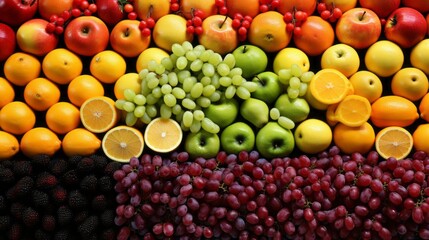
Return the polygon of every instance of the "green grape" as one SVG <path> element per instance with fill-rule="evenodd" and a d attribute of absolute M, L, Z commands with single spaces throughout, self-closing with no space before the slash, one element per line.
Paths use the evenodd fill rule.
<path fill-rule="evenodd" d="M 190 68 L 193 72 L 197 72 L 201 71 L 203 64 L 203 62 L 199 59 L 197 59 L 191 63 Z"/>
<path fill-rule="evenodd" d="M 155 70 L 158 64 L 155 60 L 149 60 L 147 64 L 147 69 L 151 72 L 155 72 Z"/>
<path fill-rule="evenodd" d="M 278 119 L 280 116 L 280 112 L 278 108 L 273 107 L 273 108 L 270 109 L 269 115 L 272 120 L 278 120 Z"/>
<path fill-rule="evenodd" d="M 234 97 L 236 93 L 236 86 L 232 85 L 231 85 L 227 87 L 224 94 L 226 95 L 224 96 L 228 99 L 230 99 Z"/>
<path fill-rule="evenodd" d="M 206 108 L 210 106 L 211 102 L 211 100 L 207 97 L 202 96 L 196 99 L 196 101 L 197 105 L 203 108 Z"/>
<path fill-rule="evenodd" d="M 152 78 L 148 79 L 147 83 L 147 87 L 150 89 L 152 89 L 156 88 L 159 84 L 159 79 L 157 78 Z"/>
<path fill-rule="evenodd" d="M 183 107 L 187 109 L 192 110 L 196 108 L 196 104 L 195 101 L 189 98 L 184 98 L 181 103 Z"/>
<path fill-rule="evenodd" d="M 195 61 L 198 57 L 197 53 L 196 52 L 192 50 L 193 51 L 187 51 L 185 55 L 187 59 L 191 62 Z"/>
<path fill-rule="evenodd" d="M 291 64 L 290 69 L 292 76 L 299 77 L 302 75 L 302 69 L 300 68 L 298 64 L 294 63 L 295 64 Z"/>
<path fill-rule="evenodd" d="M 146 108 L 146 113 L 147 113 L 149 117 L 154 118 L 158 115 L 158 110 L 156 106 L 154 105 L 147 105 Z"/>
<path fill-rule="evenodd" d="M 290 130 L 294 128 L 295 127 L 295 123 L 289 118 L 284 116 L 280 116 L 277 120 L 279 125 L 286 129 L 289 129 Z"/>
<path fill-rule="evenodd" d="M 204 62 L 208 62 L 208 61 L 213 53 L 214 53 L 213 50 L 209 49 L 204 51 L 203 51 L 199 57 L 199 59 L 203 61 Z"/>
<path fill-rule="evenodd" d="M 204 77 L 200 78 L 200 82 L 204 85 L 202 86 L 207 86 L 211 84 L 211 78 L 207 76 L 202 76 Z"/>
<path fill-rule="evenodd" d="M 184 56 L 186 52 L 184 47 L 181 44 L 177 43 L 173 43 L 171 49 L 173 54 L 180 57 L 180 56 Z"/>
<path fill-rule="evenodd" d="M 202 95 L 206 97 L 210 97 L 216 90 L 215 86 L 211 85 L 207 85 L 205 86 L 204 87 L 202 93 Z"/>
<path fill-rule="evenodd" d="M 202 67 L 202 71 L 204 75 L 210 77 L 214 75 L 215 73 L 215 69 L 213 65 L 209 63 L 203 63 Z"/>
<path fill-rule="evenodd" d="M 127 101 L 127 102 L 124 103 L 123 108 L 126 112 L 133 112 L 135 108 L 136 107 L 134 103 L 132 102 Z"/>
<path fill-rule="evenodd" d="M 144 106 L 137 106 L 134 110 L 134 115 L 136 118 L 140 118 L 143 117 L 144 114 L 146 110 L 146 107 Z"/>
<path fill-rule="evenodd" d="M 146 68 L 142 69 L 139 73 L 139 79 L 143 79 L 146 78 L 146 77 L 149 72 L 150 71 Z"/>
<path fill-rule="evenodd" d="M 178 81 L 181 83 L 183 83 L 184 79 L 185 79 L 192 76 L 190 71 L 188 70 L 183 70 L 177 73 Z"/>
<path fill-rule="evenodd" d="M 157 74 L 154 72 L 148 72 L 145 79 L 148 80 L 155 78 L 157 78 Z"/>
<path fill-rule="evenodd" d="M 147 113 L 143 113 L 145 114 L 140 118 L 140 121 L 144 123 L 145 124 L 149 124 L 152 120 L 151 116 L 150 118 L 149 115 Z"/>
<path fill-rule="evenodd" d="M 165 104 L 161 104 L 160 108 L 159 112 L 160 110 L 160 117 L 166 119 L 167 119 L 171 118 L 172 114 L 172 112 L 171 107 L 170 107 Z"/>
<path fill-rule="evenodd" d="M 211 83 L 214 87 L 215 86 L 216 89 L 220 87 L 220 83 L 219 82 L 220 77 L 216 72 L 211 78 Z"/>
<path fill-rule="evenodd" d="M 194 84 L 190 92 L 191 97 L 194 99 L 195 99 L 201 96 L 204 88 L 203 84 L 200 82 L 198 82 Z"/>
<path fill-rule="evenodd" d="M 205 116 L 205 115 L 203 111 L 198 109 L 199 110 L 194 110 L 193 113 L 194 119 L 197 121 L 202 121 Z"/>
<path fill-rule="evenodd" d="M 123 107 L 123 106 L 127 101 L 124 99 L 117 99 L 115 102 L 115 107 L 120 110 L 124 110 Z"/>
<path fill-rule="evenodd" d="M 306 95 L 307 90 L 308 88 L 308 84 L 306 83 L 301 83 L 299 90 L 299 96 L 301 97 L 305 95 Z"/>
<path fill-rule="evenodd" d="M 173 94 L 169 93 L 163 96 L 163 101 L 167 106 L 172 107 L 176 105 L 177 101 L 177 99 L 175 98 Z"/>
<path fill-rule="evenodd" d="M 165 68 L 162 64 L 157 64 L 156 69 L 155 67 L 155 72 L 159 75 L 163 74 L 164 73 L 166 69 Z"/>
<path fill-rule="evenodd" d="M 185 56 L 181 56 L 177 59 L 176 64 L 176 68 L 180 70 L 182 70 L 186 68 L 188 63 L 188 61 Z"/>
<path fill-rule="evenodd" d="M 280 69 L 278 72 L 278 79 L 282 84 L 287 85 L 289 84 L 289 81 L 292 76 L 291 70 L 289 69 Z"/>
<path fill-rule="evenodd" d="M 162 97 L 163 93 L 162 95 L 161 88 L 159 86 L 153 89 L 152 90 L 152 95 L 156 98 L 158 99 Z"/>
<path fill-rule="evenodd" d="M 190 127 L 189 126 L 189 131 L 193 133 L 199 132 L 201 129 L 201 121 L 198 121 L 194 119 Z"/>
<path fill-rule="evenodd" d="M 189 128 L 191 126 L 194 119 L 193 114 L 191 111 L 188 110 L 183 113 L 182 122 L 185 127 Z"/>
<path fill-rule="evenodd" d="M 234 68 L 234 67 L 236 63 L 236 61 L 234 55 L 231 53 L 227 53 L 229 54 L 226 54 L 223 60 L 223 62 L 227 64 L 230 69 Z"/>
<path fill-rule="evenodd" d="M 295 89 L 290 87 L 291 86 L 288 86 L 286 92 L 287 90 L 287 95 L 288 93 L 289 98 L 294 99 L 298 97 L 299 95 L 299 89 Z"/>
<path fill-rule="evenodd" d="M 204 46 L 205 45 L 198 44 L 200 45 L 196 45 L 193 49 L 195 51 L 201 52 L 201 53 L 207 50 L 206 49 Z"/>
<path fill-rule="evenodd" d="M 185 79 L 182 85 L 183 90 L 187 93 L 189 93 L 191 90 L 193 86 L 196 82 L 196 78 L 194 77 L 189 77 Z"/>
<path fill-rule="evenodd" d="M 138 119 L 134 114 L 133 112 L 128 112 L 125 117 L 125 123 L 127 126 L 131 126 L 135 125 Z"/>
<path fill-rule="evenodd" d="M 220 131 L 220 127 L 210 119 L 206 117 L 201 121 L 201 127 L 206 131 L 210 133 L 216 134 Z"/>
<path fill-rule="evenodd" d="M 173 87 L 177 86 L 178 82 L 178 78 L 176 73 L 174 72 L 169 72 L 168 75 L 168 84 Z"/>
<path fill-rule="evenodd" d="M 257 87 L 258 89 L 258 84 L 256 82 L 250 81 L 244 81 L 240 86 L 244 87 L 245 88 L 250 92 L 252 92 L 256 91 Z"/>
<path fill-rule="evenodd" d="M 191 127 L 186 127 L 183 122 L 183 121 L 176 120 L 179 122 L 180 122 L 180 126 L 183 132 L 187 132 L 191 130 L 189 128 Z"/>
<path fill-rule="evenodd" d="M 208 62 L 214 66 L 216 66 L 220 63 L 222 62 L 222 57 L 219 53 L 213 52 L 213 54 L 211 54 L 208 60 Z"/>
<path fill-rule="evenodd" d="M 176 65 L 177 59 L 180 57 L 174 54 L 170 54 L 170 55 L 169 57 L 173 65 L 172 70 L 174 70 Z"/>
<path fill-rule="evenodd" d="M 165 84 L 161 86 L 161 90 L 162 94 L 166 94 L 171 93 L 172 89 L 172 86 L 168 84 Z"/>
<path fill-rule="evenodd" d="M 215 91 L 209 98 L 211 102 L 215 102 L 219 101 L 222 95 L 223 94 L 219 91 Z"/>
<path fill-rule="evenodd" d="M 134 91 L 135 90 L 130 89 L 126 88 L 128 89 L 125 89 L 123 93 L 125 100 L 129 101 L 133 101 L 134 98 L 136 94 Z"/>
<path fill-rule="evenodd" d="M 163 60 L 162 58 L 160 63 L 164 66 L 165 70 L 170 71 L 173 69 L 174 65 L 173 66 L 173 61 L 168 57 L 164 57 Z"/>
<path fill-rule="evenodd" d="M 159 100 L 159 98 L 157 98 L 151 93 L 147 95 L 146 96 L 146 104 L 152 105 L 157 103 Z"/>
<path fill-rule="evenodd" d="M 185 52 L 187 52 L 193 50 L 193 46 L 191 42 L 187 41 L 184 41 L 182 44 L 183 49 L 184 47 Z"/>
<path fill-rule="evenodd" d="M 175 104 L 172 108 L 172 112 L 174 115 L 178 115 L 182 113 L 183 113 L 183 112 L 182 108 L 180 104 Z"/>
<path fill-rule="evenodd" d="M 240 86 L 244 81 L 247 81 L 240 75 L 234 75 L 232 78 L 232 84 L 236 86 Z"/>
<path fill-rule="evenodd" d="M 232 79 L 230 77 L 226 76 L 222 76 L 221 78 L 220 76 L 219 83 L 220 85 L 224 87 L 227 87 L 231 85 L 232 83 Z"/>
<path fill-rule="evenodd" d="M 134 103 L 140 106 L 144 105 L 146 102 L 146 97 L 142 94 L 136 94 L 133 100 Z"/>
<path fill-rule="evenodd" d="M 306 71 L 308 72 L 304 72 L 301 76 L 300 78 L 303 83 L 309 83 L 312 79 L 314 75 L 314 72 L 310 71 Z"/>
<path fill-rule="evenodd" d="M 141 87 L 141 94 L 145 96 L 146 96 L 151 93 L 151 89 L 148 88 L 146 84 L 142 84 Z M 147 81 L 143 81 L 141 82 L 145 82 Z"/>
<path fill-rule="evenodd" d="M 238 97 L 244 100 L 249 99 L 251 95 L 248 89 L 243 87 L 244 86 L 239 86 L 238 88 L 237 86 L 236 94 Z"/>
<path fill-rule="evenodd" d="M 228 76 L 230 72 L 230 68 L 226 63 L 222 62 L 218 64 L 216 68 L 217 74 L 218 72 L 220 76 Z"/>
<path fill-rule="evenodd" d="M 231 77 L 236 76 L 234 75 L 238 75 L 242 76 L 242 69 L 238 67 L 233 67 L 235 68 L 231 68 L 229 75 Z"/>
<path fill-rule="evenodd" d="M 289 81 L 289 86 L 294 89 L 299 89 L 301 84 L 301 80 L 297 77 L 293 76 L 295 77 L 292 77 Z"/>
<path fill-rule="evenodd" d="M 181 99 L 185 98 L 186 94 L 186 93 L 182 88 L 178 87 L 174 87 L 172 90 L 172 94 L 173 94 L 175 98 L 180 99 Z"/>
<path fill-rule="evenodd" d="M 161 74 L 159 78 L 159 83 L 161 86 L 167 84 L 168 84 L 169 81 L 167 73 L 166 74 L 165 72 Z"/>

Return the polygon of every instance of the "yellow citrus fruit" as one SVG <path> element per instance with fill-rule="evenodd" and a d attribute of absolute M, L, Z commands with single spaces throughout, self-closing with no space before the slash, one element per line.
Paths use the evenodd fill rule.
<path fill-rule="evenodd" d="M 144 138 L 147 146 L 151 149 L 156 152 L 164 153 L 166 152 L 170 152 L 177 148 L 180 144 L 183 137 L 183 133 L 179 124 L 175 120 L 171 119 L 160 118 L 156 118 L 151 121 L 146 127 L 144 134 Z"/>
<path fill-rule="evenodd" d="M 354 89 L 354 94 L 362 96 L 367 98 L 371 103 L 375 101 L 377 99 L 382 96 L 383 88 L 382 82 L 381 81 L 379 77 L 375 74 L 369 71 L 363 70 L 361 70 L 352 75 L 349 79 L 349 80 L 352 85 Z"/>
<path fill-rule="evenodd" d="M 20 148 L 23 154 L 28 157 L 33 157 L 37 155 L 44 155 L 53 156 L 61 147 L 61 141 L 55 133 L 51 130 L 47 128 L 43 127 L 37 127 L 30 130 L 23 135 L 20 141 Z"/>
<path fill-rule="evenodd" d="M 123 94 L 125 89 L 129 89 L 133 90 L 136 94 L 141 92 L 141 81 L 139 77 L 139 74 L 135 73 L 126 73 L 117 80 L 114 85 L 114 94 L 117 100 L 118 99 L 124 99 L 124 94 Z"/>
<path fill-rule="evenodd" d="M 142 133 L 137 129 L 132 127 L 126 126 L 116 126 L 108 131 L 104 136 L 102 140 L 102 148 L 105 154 L 109 159 L 120 162 L 127 162 L 133 157 L 138 157 L 142 154 L 144 147 L 144 142 Z"/>
<path fill-rule="evenodd" d="M 68 98 L 75 106 L 79 107 L 88 99 L 92 97 L 100 96 L 104 96 L 105 90 L 103 84 L 92 75 L 84 74 L 78 76 L 71 81 L 67 87 L 67 94 Z"/>
<path fill-rule="evenodd" d="M 24 86 L 30 81 L 40 76 L 41 70 L 41 63 L 38 58 L 30 54 L 21 52 L 16 52 L 7 58 L 7 59 L 4 63 L 3 68 L 4 74 L 7 80 L 9 80 L 13 84 L 17 86 Z"/>
<path fill-rule="evenodd" d="M 32 80 L 25 86 L 23 94 L 25 102 L 33 109 L 37 111 L 44 111 L 54 104 L 58 102 L 60 98 L 61 92 L 58 86 L 54 83 L 48 79 L 41 77 Z"/>
<path fill-rule="evenodd" d="M 0 102 L 0 109 L 7 104 L 13 101 L 15 97 L 15 91 L 12 85 L 9 81 L 2 77 L 0 77 L 0 97 L 1 95 Z"/>
<path fill-rule="evenodd" d="M 417 126 L 412 135 L 413 137 L 413 145 L 415 150 L 418 151 L 422 151 L 426 153 L 429 153 L 429 143 L 428 139 L 429 133 L 429 123 L 424 123 L 426 124 L 421 124 Z"/>
<path fill-rule="evenodd" d="M 136 61 L 136 69 L 138 74 L 142 69 L 146 69 L 149 61 L 153 60 L 158 63 L 161 63 L 161 60 L 166 57 L 169 57 L 169 54 L 164 50 L 160 48 L 154 47 L 150 47 L 152 48 L 148 48 L 141 52 Z"/>
<path fill-rule="evenodd" d="M 335 114 L 335 112 L 339 104 L 340 103 L 334 103 L 336 104 L 331 104 L 327 106 L 325 114 L 326 120 L 329 126 L 333 127 L 334 126 L 338 123 L 338 120 Z"/>
<path fill-rule="evenodd" d="M 111 50 L 105 50 L 100 52 L 93 56 L 90 62 L 90 66 L 89 66 L 91 74 L 101 82 L 107 84 L 111 84 L 113 83 L 126 72 L 126 62 L 124 58 L 120 54 L 115 52 Z"/>
<path fill-rule="evenodd" d="M 358 153 L 364 154 L 368 152 L 373 148 L 375 140 L 375 132 L 373 128 L 370 123 L 366 122 L 360 126 L 356 127 L 350 127 L 341 123 L 339 123 L 334 127 L 333 132 L 333 140 L 336 146 L 338 146 L 343 153 L 347 154 L 351 154 L 355 152 L 360 152 Z"/>
<path fill-rule="evenodd" d="M 391 89 L 393 94 L 404 97 L 414 102 L 419 100 L 428 92 L 429 88 L 429 83 L 428 78 L 425 73 L 421 70 L 417 68 L 411 67 L 407 67 L 401 69 L 395 73 L 391 80 Z"/>
<path fill-rule="evenodd" d="M 395 157 L 398 161 L 408 156 L 411 151 L 413 147 L 413 138 L 410 132 L 402 127 L 394 126 L 390 126 L 382 129 L 376 134 L 375 143 L 376 150 L 380 156 L 386 159 L 390 157 Z"/>
<path fill-rule="evenodd" d="M 401 48 L 395 43 L 391 41 L 387 40 L 380 40 L 371 45 L 367 50 L 364 57 L 365 67 L 370 71 L 381 77 L 387 77 L 391 76 L 401 69 L 404 62 L 404 54 Z"/>
<path fill-rule="evenodd" d="M 368 99 L 362 96 L 353 94 L 347 96 L 340 102 L 335 110 L 335 118 L 340 122 L 350 127 L 356 127 L 360 126 L 368 121 L 371 115 L 371 104 Z"/>
<path fill-rule="evenodd" d="M 82 61 L 78 55 L 67 49 L 63 48 L 58 48 L 49 52 L 43 59 L 42 64 L 42 68 L 43 72 L 47 78 L 56 83 L 61 84 L 67 84 L 76 77 L 80 75 L 83 69 L 83 65 Z"/>
<path fill-rule="evenodd" d="M 36 122 L 36 116 L 32 109 L 25 103 L 20 101 L 14 101 L 5 105 L 0 111 L 0 128 L 8 132 L 16 135 L 20 135 L 25 133 L 34 127 Z"/>
<path fill-rule="evenodd" d="M 420 113 L 420 117 L 426 121 L 429 122 L 429 93 L 426 93 L 421 100 L 418 107 Z"/>
<path fill-rule="evenodd" d="M 68 156 L 74 156 L 78 155 L 83 156 L 88 156 L 95 153 L 100 149 L 101 145 L 101 140 L 93 133 L 83 128 L 75 128 L 69 132 L 65 135 L 62 141 L 62 149 L 64 153 Z"/>
<path fill-rule="evenodd" d="M 345 96 L 349 94 L 350 88 L 349 80 L 346 76 L 339 71 L 334 69 L 326 68 L 327 69 L 322 69 L 317 72 L 312 79 L 309 86 L 311 93 L 315 99 L 322 103 L 327 104 L 332 104 L 340 102 Z"/>
<path fill-rule="evenodd" d="M 327 109 L 329 105 L 330 104 L 326 104 L 322 103 L 315 98 L 314 97 L 312 93 L 310 88 L 308 88 L 305 95 L 304 96 L 305 100 L 309 103 L 310 106 L 318 110 L 327 110 Z"/>
<path fill-rule="evenodd" d="M 90 98 L 84 102 L 80 108 L 80 118 L 82 123 L 85 128 L 92 132 L 97 133 L 102 133 L 107 131 L 117 124 L 120 114 L 118 114 L 118 110 L 116 109 L 114 100 L 108 97 L 104 96 Z"/>
<path fill-rule="evenodd" d="M 47 111 L 45 115 L 45 120 L 48 128 L 58 134 L 65 134 L 72 130 L 76 128 L 80 125 L 80 112 L 78 108 L 74 105 L 68 102 L 58 102 L 50 107 Z"/>
<path fill-rule="evenodd" d="M 13 135 L 7 132 L 3 131 L 0 130 L 0 160 L 10 159 L 18 153 L 20 149 L 18 139 Z"/>
<path fill-rule="evenodd" d="M 396 126 L 403 127 L 409 126 L 415 122 L 419 117 L 416 105 L 409 100 L 403 97 L 392 95 L 389 95 L 381 97 L 371 104 L 371 121 L 375 126 L 380 127 Z"/>

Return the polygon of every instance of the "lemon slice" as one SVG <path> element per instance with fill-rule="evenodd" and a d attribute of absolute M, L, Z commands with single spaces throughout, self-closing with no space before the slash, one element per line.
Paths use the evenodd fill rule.
<path fill-rule="evenodd" d="M 348 78 L 344 74 L 339 71 L 335 69 L 326 68 L 318 71 L 313 77 L 309 85 L 312 96 L 318 101 L 324 104 L 332 104 L 337 103 L 344 99 L 346 95 L 350 94 L 352 92 L 350 84 Z"/>
<path fill-rule="evenodd" d="M 411 151 L 413 147 L 413 140 L 412 136 L 410 132 L 404 128 L 395 126 L 389 126 L 391 127 L 386 127 L 379 131 L 376 136 L 375 143 L 376 150 L 379 154 L 381 156 L 386 159 L 390 157 L 395 157 L 398 161 L 408 156 Z"/>
<path fill-rule="evenodd" d="M 108 97 L 104 96 L 96 96 L 88 99 L 84 102 L 80 108 L 80 115 L 81 121 L 84 127 L 88 130 L 94 133 L 103 133 L 115 126 L 119 119 L 118 109 L 116 109 L 114 100 Z"/>
<path fill-rule="evenodd" d="M 170 152 L 176 149 L 181 143 L 183 137 L 183 133 L 179 124 L 175 120 L 171 119 L 160 118 L 156 118 L 151 121 L 146 127 L 144 134 L 144 138 L 147 146 L 151 149 L 156 152 L 163 153 Z"/>
<path fill-rule="evenodd" d="M 362 96 L 356 95 L 347 95 L 339 104 L 335 111 L 335 116 L 338 121 L 350 127 L 357 127 L 361 126 L 368 121 L 371 115 L 371 105 L 368 99 Z"/>
<path fill-rule="evenodd" d="M 140 157 L 143 151 L 144 147 L 144 140 L 141 132 L 137 129 L 132 127 L 126 126 L 117 126 L 107 131 L 102 140 L 102 149 L 107 157 L 115 161 L 122 162 L 127 162 L 133 157 Z"/>

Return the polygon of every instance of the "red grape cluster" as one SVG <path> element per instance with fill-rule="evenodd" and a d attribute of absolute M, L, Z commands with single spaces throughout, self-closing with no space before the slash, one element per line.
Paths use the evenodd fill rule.
<path fill-rule="evenodd" d="M 139 28 L 141 31 L 143 36 L 147 37 L 151 35 L 152 29 L 155 27 L 156 21 L 151 17 L 148 18 L 140 21 Z"/>
<path fill-rule="evenodd" d="M 283 18 L 286 24 L 286 31 L 289 32 L 293 32 L 294 35 L 300 35 L 302 30 L 301 27 L 302 23 L 306 21 L 308 16 L 307 12 L 306 12 L 299 10 L 294 9 L 292 12 L 286 12 L 283 16 Z"/>
<path fill-rule="evenodd" d="M 320 15 L 321 18 L 328 21 L 332 22 L 336 22 L 342 15 L 342 10 L 334 5 L 335 4 L 329 5 L 325 4 L 327 3 L 320 2 L 317 6 L 317 10 Z"/>
<path fill-rule="evenodd" d="M 233 18 L 232 25 L 233 28 L 237 30 L 239 40 L 241 41 L 245 41 L 247 38 L 248 28 L 249 30 L 252 20 L 253 20 L 252 17 L 247 15 L 245 16 L 239 13 L 236 13 Z"/>
<path fill-rule="evenodd" d="M 259 6 L 259 10 L 261 13 L 269 11 L 275 11 L 278 6 L 279 8 L 280 2 L 280 0 L 259 0 L 260 5 Z"/>
<path fill-rule="evenodd" d="M 204 14 L 202 10 L 196 9 L 192 9 L 191 16 L 192 16 L 191 19 L 187 19 L 186 26 L 187 24 L 187 33 L 192 34 L 196 33 L 195 34 L 199 35 L 203 33 L 202 25 Z"/>
<path fill-rule="evenodd" d="M 228 12 L 228 10 L 225 3 L 225 0 L 215 0 L 215 4 L 218 9 L 218 13 L 222 15 L 226 15 Z"/>
<path fill-rule="evenodd" d="M 220 151 L 215 158 L 205 159 L 200 157 L 191 161 L 187 152 L 177 152 L 167 156 L 144 154 L 140 159 L 133 158 L 114 173 L 117 206 L 115 222 L 120 228 L 118 239 L 138 238 L 151 239 L 170 238 L 181 239 L 206 238 L 227 239 L 398 239 L 429 239 L 429 189 L 428 185 L 429 156 L 422 152 L 416 152 L 412 158 L 399 161 L 393 158 L 381 162 L 377 153 L 373 151 L 364 156 L 360 154 L 342 155 L 336 146 L 311 158 L 306 156 L 277 158 L 269 160 L 261 157 L 257 151 L 228 154 Z"/>

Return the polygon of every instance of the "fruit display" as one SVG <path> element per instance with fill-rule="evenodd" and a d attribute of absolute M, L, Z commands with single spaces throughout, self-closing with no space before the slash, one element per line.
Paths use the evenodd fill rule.
<path fill-rule="evenodd" d="M 429 3 L 425 1 L 396 0 L 155 0 L 0 0 L 0 239 L 350 239 L 429 239 L 429 57 Z"/>

